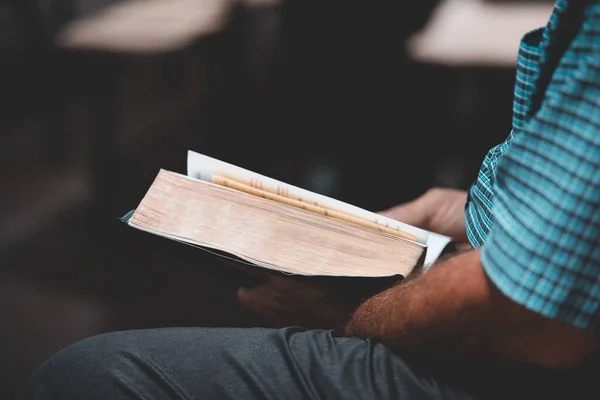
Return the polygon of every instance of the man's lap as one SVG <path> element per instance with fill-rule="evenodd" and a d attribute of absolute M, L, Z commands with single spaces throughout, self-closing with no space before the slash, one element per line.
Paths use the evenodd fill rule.
<path fill-rule="evenodd" d="M 334 337 L 327 331 L 306 331 L 296 328 L 278 330 L 262 329 L 200 328 L 168 328 L 164 329 L 109 333 L 87 339 L 65 349 L 42 365 L 30 379 L 30 389 L 35 399 L 108 399 L 131 398 L 174 399 L 216 398 L 271 399 L 368 399 L 473 398 L 438 381 L 425 368 L 416 368 L 380 344 L 362 339 Z"/>

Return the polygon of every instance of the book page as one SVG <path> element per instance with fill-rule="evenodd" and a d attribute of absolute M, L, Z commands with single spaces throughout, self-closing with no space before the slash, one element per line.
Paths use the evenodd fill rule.
<path fill-rule="evenodd" d="M 187 175 L 192 178 L 212 183 L 212 176 L 216 175 L 234 178 L 256 188 L 278 194 L 287 197 L 345 213 L 374 222 L 380 225 L 413 235 L 418 243 L 428 246 L 429 232 L 395 220 L 326 196 L 293 186 L 228 163 L 192 151 L 188 151 Z M 441 249 L 437 253 L 433 251 L 429 261 L 438 256 Z"/>
<path fill-rule="evenodd" d="M 427 251 L 426 256 L 424 262 L 424 266 L 427 267 L 431 266 L 437 260 L 444 249 L 452 240 L 451 238 L 434 232 L 430 232 L 429 237 L 427 241 Z"/>

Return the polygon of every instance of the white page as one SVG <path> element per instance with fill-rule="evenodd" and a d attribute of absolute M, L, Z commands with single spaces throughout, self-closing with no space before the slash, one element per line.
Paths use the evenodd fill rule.
<path fill-rule="evenodd" d="M 242 181 L 252 182 L 256 186 L 272 191 L 318 204 L 324 207 L 340 211 L 357 217 L 366 219 L 412 235 L 417 238 L 417 242 L 423 245 L 428 245 L 429 232 L 378 214 L 360 208 L 329 197 L 296 187 L 236 166 L 198 153 L 188 150 L 187 175 L 192 178 L 210 182 L 213 175 L 223 175 L 233 177 Z"/>
<path fill-rule="evenodd" d="M 431 266 L 439 257 L 441 253 L 447 245 L 451 242 L 451 238 L 443 235 L 432 232 L 430 232 L 427 242 L 427 251 L 424 263 L 424 266 L 427 267 Z"/>

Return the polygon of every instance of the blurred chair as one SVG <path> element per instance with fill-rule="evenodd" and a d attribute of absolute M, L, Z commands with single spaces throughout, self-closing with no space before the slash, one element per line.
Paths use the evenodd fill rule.
<path fill-rule="evenodd" d="M 181 105 L 198 108 L 197 99 L 175 99 L 165 96 L 165 87 L 197 90 L 199 83 L 181 78 L 198 79 L 203 67 L 197 65 L 197 58 L 187 52 L 185 62 L 181 62 L 182 54 L 193 48 L 195 42 L 212 35 L 221 28 L 229 7 L 229 1 L 179 0 L 175 1 L 59 0 L 12 0 L 0 2 L 0 80 L 2 84 L 0 95 L 0 182 L 12 189 L 0 198 L 0 253 L 12 251 L 46 232 L 89 214 L 88 204 L 93 201 L 92 214 L 98 221 L 113 220 L 132 203 L 114 208 L 114 197 L 123 199 L 122 185 L 132 186 L 126 179 L 129 169 L 122 166 L 123 152 L 118 149 L 123 140 L 123 131 L 138 131 L 150 137 L 145 142 L 157 142 L 151 134 L 155 125 L 171 133 L 174 142 L 178 136 L 172 133 L 181 122 Z M 126 130 L 121 125 L 124 110 L 129 111 L 131 98 L 122 96 L 137 75 L 152 73 L 153 64 L 159 64 L 165 74 L 160 76 L 163 85 L 153 98 L 165 97 L 158 107 L 141 107 L 133 118 L 128 118 Z M 138 86 L 129 91 L 148 95 Z M 142 141 L 136 139 L 130 148 L 137 149 Z M 153 155 L 143 156 L 146 166 Z M 91 229 L 102 236 L 106 231 Z"/>
<path fill-rule="evenodd" d="M 100 220 L 115 216 L 124 211 L 126 206 L 114 204 L 115 191 L 119 186 L 119 178 L 122 174 L 122 157 L 119 148 L 120 132 L 118 107 L 124 105 L 119 103 L 119 81 L 122 77 L 125 61 L 174 57 L 199 41 L 220 31 L 224 26 L 230 6 L 230 1 L 214 0 L 134 0 L 118 2 L 90 16 L 76 20 L 64 27 L 55 38 L 57 46 L 76 57 L 76 68 L 92 72 L 81 79 L 88 87 L 91 98 L 89 128 L 91 135 L 91 164 L 93 187 L 94 214 Z M 174 108 L 165 107 L 153 115 L 144 115 L 145 126 L 161 123 L 155 118 L 168 118 L 164 113 Z"/>

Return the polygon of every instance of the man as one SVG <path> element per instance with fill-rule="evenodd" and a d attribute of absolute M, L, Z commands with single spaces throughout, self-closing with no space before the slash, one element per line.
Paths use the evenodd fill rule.
<path fill-rule="evenodd" d="M 600 342 L 600 96 L 600 0 L 558 0 L 548 26 L 524 36 L 519 55 L 512 131 L 506 142 L 490 151 L 469 194 L 439 189 L 430 191 L 415 201 L 388 211 L 391 216 L 469 241 L 474 249 L 443 260 L 426 272 L 370 298 L 346 318 L 343 310 L 336 314 L 335 302 L 313 292 L 306 293 L 283 278 L 271 280 L 270 285 L 239 291 L 241 304 L 281 323 L 298 324 L 314 305 L 322 327 L 340 327 L 341 336 L 323 330 L 283 329 L 176 329 L 114 333 L 85 340 L 64 350 L 41 366 L 31 379 L 30 391 L 36 399 L 197 398 L 289 399 L 464 398 L 599 397 L 591 379 Z"/>

